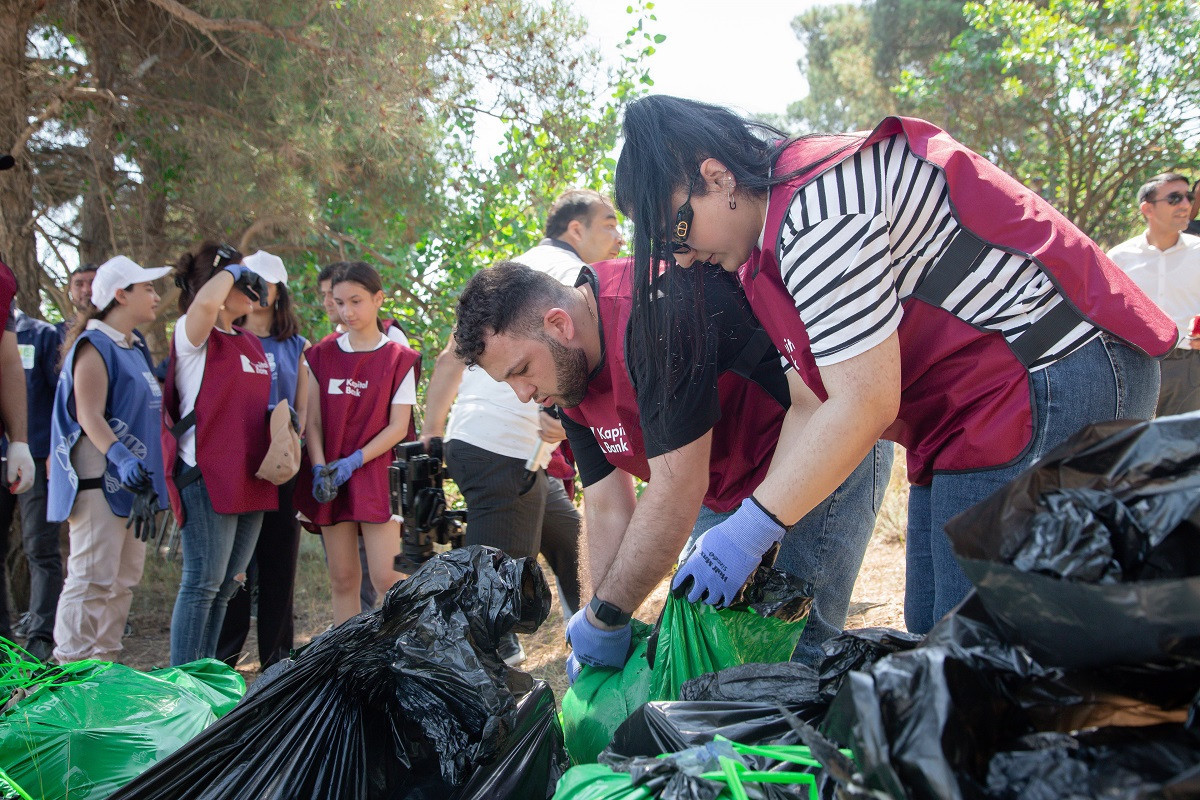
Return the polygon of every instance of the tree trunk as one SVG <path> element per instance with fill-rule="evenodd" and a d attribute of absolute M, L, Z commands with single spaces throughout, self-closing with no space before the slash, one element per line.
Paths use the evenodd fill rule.
<path fill-rule="evenodd" d="M 11 267 L 19 282 L 18 305 L 32 315 L 40 316 L 39 289 L 42 271 L 37 261 L 33 222 L 33 177 L 30 162 L 22 149 L 14 154 L 16 166 L 0 174 L 0 257 Z M 30 115 L 30 89 L 25 52 L 27 34 L 33 18 L 41 9 L 43 3 L 36 0 L 0 0 L 0 89 L 0 152 L 8 152 L 25 132 Z"/>
<path fill-rule="evenodd" d="M 114 206 L 116 175 L 114 168 L 116 121 L 117 110 L 107 104 L 92 104 L 87 113 L 86 180 L 79 217 L 80 232 L 79 257 L 80 263 L 100 264 L 117 254 L 112 215 Z M 116 54 L 106 40 L 104 30 L 108 15 L 97 8 L 98 18 L 87 16 L 80 18 L 87 25 L 80 30 L 84 48 L 87 54 L 94 87 L 101 92 L 111 90 L 116 76 Z"/>

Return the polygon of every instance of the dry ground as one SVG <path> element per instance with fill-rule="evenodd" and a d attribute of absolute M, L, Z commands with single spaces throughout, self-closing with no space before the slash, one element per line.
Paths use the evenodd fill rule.
<path fill-rule="evenodd" d="M 907 504 L 902 451 L 898 450 L 891 482 L 855 588 L 848 628 L 877 626 L 903 628 L 904 547 L 903 536 Z M 136 590 L 131 615 L 133 634 L 125 639 L 125 663 L 142 670 L 167 665 L 169 658 L 169 623 L 180 571 L 179 559 L 148 555 L 144 579 Z M 295 601 L 297 647 L 327 629 L 331 621 L 328 579 L 319 543 L 313 535 L 304 533 L 302 543 Z M 536 633 L 523 639 L 528 658 L 523 668 L 536 677 L 548 681 L 560 699 L 566 688 L 564 662 L 567 652 L 563 638 L 564 622 L 558 604 L 553 602 L 549 618 Z M 660 610 L 668 586 L 665 580 L 640 609 L 637 617 L 652 622 Z M 246 646 L 250 653 L 238 667 L 249 683 L 259 671 L 253 630 Z"/>

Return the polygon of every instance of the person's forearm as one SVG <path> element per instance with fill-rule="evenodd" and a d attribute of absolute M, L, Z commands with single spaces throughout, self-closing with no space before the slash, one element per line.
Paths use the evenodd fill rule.
<path fill-rule="evenodd" d="M 17 344 L 16 334 L 11 331 L 4 331 L 0 341 L 0 373 L 5 377 L 0 383 L 0 411 L 3 415 L 7 435 L 10 441 L 27 441 L 27 412 L 26 383 L 24 377 L 24 370 Z"/>
<path fill-rule="evenodd" d="M 801 405 L 793 406 L 786 415 L 768 474 L 753 494 L 754 498 L 783 524 L 790 527 L 825 499 L 851 474 L 896 417 L 899 399 L 899 361 L 894 336 L 870 355 L 857 368 L 831 369 L 825 384 L 832 387 L 830 397 L 810 412 Z"/>
<path fill-rule="evenodd" d="M 305 443 L 311 464 L 316 465 L 326 464 L 323 437 L 323 428 L 320 411 L 320 399 L 315 376 L 309 381 L 308 396 L 307 423 L 305 427 Z"/>
<path fill-rule="evenodd" d="M 460 387 L 465 366 L 448 347 L 437 356 L 434 369 L 426 389 L 424 418 L 422 436 L 440 436 L 444 434 L 447 417 Z"/>
<path fill-rule="evenodd" d="M 298 372 L 297 381 L 296 401 L 295 408 L 299 425 L 299 435 L 303 438 L 307 425 L 308 388 L 309 376 L 308 369 L 302 364 Z"/>
<path fill-rule="evenodd" d="M 402 441 L 408 430 L 412 405 L 397 405 L 392 408 L 400 408 L 404 410 L 393 414 L 392 418 L 388 425 L 371 439 L 362 447 L 364 464 L 390 452 L 394 446 Z"/>
<path fill-rule="evenodd" d="M 707 489 L 709 477 L 708 468 L 711 434 L 707 435 L 662 459 L 651 460 L 651 481 L 639 498 L 612 564 L 596 581 L 596 596 L 632 613 L 669 573 L 694 526 Z"/>
<path fill-rule="evenodd" d="M 222 269 L 214 275 L 200 288 L 187 310 L 185 333 L 189 341 L 195 346 L 200 346 L 207 338 L 216 323 L 220 309 L 234 284 L 234 276 L 227 270 Z"/>
<path fill-rule="evenodd" d="M 636 498 L 631 477 L 619 470 L 615 470 L 598 483 L 584 488 L 584 526 L 590 587 L 593 591 L 603 580 L 617 554 L 636 505 Z"/>

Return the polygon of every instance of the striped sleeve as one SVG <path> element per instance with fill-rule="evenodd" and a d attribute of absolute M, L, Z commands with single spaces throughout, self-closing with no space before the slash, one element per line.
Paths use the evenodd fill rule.
<path fill-rule="evenodd" d="M 881 152 L 873 149 L 858 153 L 801 190 L 794 199 L 781 230 L 780 255 L 781 275 L 808 333 L 814 358 L 819 367 L 839 363 L 865 352 L 886 339 L 898 327 L 902 312 L 898 292 L 894 284 L 888 222 L 883 212 Z"/>

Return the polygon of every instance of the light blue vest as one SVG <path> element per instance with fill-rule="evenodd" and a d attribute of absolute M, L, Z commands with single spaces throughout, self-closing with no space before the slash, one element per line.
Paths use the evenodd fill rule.
<path fill-rule="evenodd" d="M 87 330 L 80 335 L 65 358 L 56 389 L 51 424 L 51 449 L 48 482 L 48 521 L 64 521 L 69 516 L 81 481 L 71 462 L 71 450 L 82 434 L 82 429 L 76 418 L 74 392 L 74 361 L 80 342 L 85 340 L 91 343 L 101 355 L 108 373 L 108 387 L 105 408 L 105 416 L 114 434 L 133 454 L 143 461 L 158 493 L 160 510 L 167 508 L 167 487 L 163 473 L 160 437 L 162 393 L 146 354 L 139 348 L 122 348 L 101 330 Z M 116 469 L 110 462 L 100 480 L 109 505 L 115 515 L 125 517 L 130 513 L 133 495 L 121 485 Z"/>
<path fill-rule="evenodd" d="M 270 408 L 274 408 L 281 399 L 287 399 L 292 408 L 296 408 L 296 397 L 300 358 L 306 340 L 298 334 L 282 341 L 272 337 L 258 337 L 266 354 L 271 370 L 271 391 Z"/>

